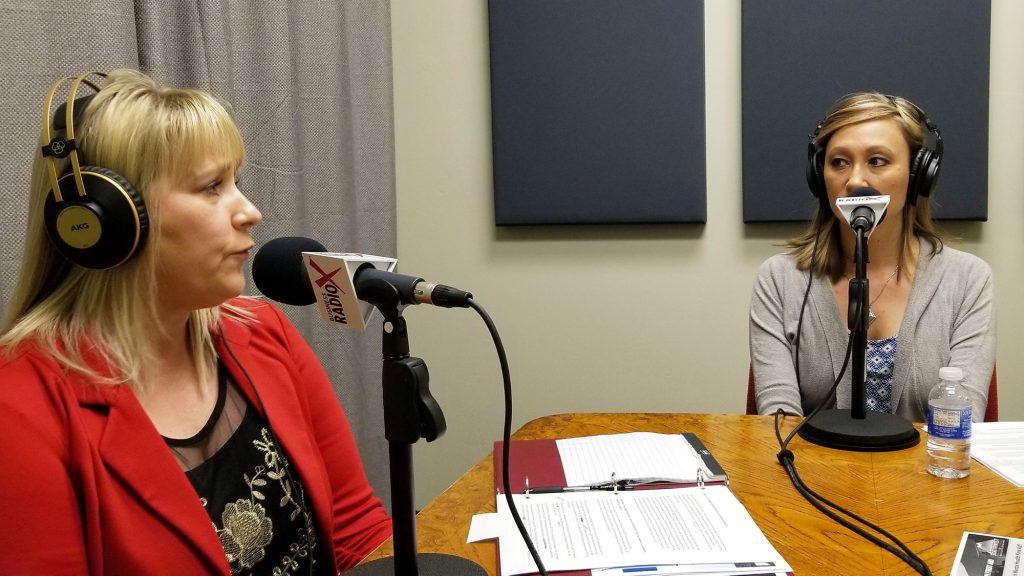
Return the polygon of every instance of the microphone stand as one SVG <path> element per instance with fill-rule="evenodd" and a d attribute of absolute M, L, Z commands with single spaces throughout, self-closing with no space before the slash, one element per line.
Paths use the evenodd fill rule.
<path fill-rule="evenodd" d="M 447 427 L 443 413 L 429 390 L 429 373 L 423 359 L 410 356 L 407 326 L 401 314 L 402 308 L 399 295 L 394 286 L 383 280 L 372 279 L 360 285 L 359 298 L 373 304 L 384 316 L 382 349 L 383 365 L 382 373 L 385 437 L 388 441 L 392 510 L 394 556 L 357 566 L 344 574 L 357 576 L 486 576 L 485 570 L 470 560 L 452 555 L 417 553 L 415 520 L 412 445 L 422 437 L 429 442 L 443 435 Z"/>
<path fill-rule="evenodd" d="M 866 265 L 869 260 L 866 236 L 861 228 L 856 231 L 855 254 L 855 277 L 849 281 L 848 296 L 848 326 L 856 327 L 851 335 L 853 339 L 851 365 L 851 419 L 860 420 L 867 418 L 865 373 L 867 340 L 867 331 L 870 323 L 869 280 L 867 276 Z"/>
<path fill-rule="evenodd" d="M 806 422 L 799 432 L 800 436 L 810 442 L 835 449 L 861 451 L 894 451 L 914 446 L 919 442 L 920 434 L 907 420 L 894 414 L 866 410 L 865 361 L 869 315 L 869 285 L 866 269 L 868 259 L 867 234 L 863 228 L 857 227 L 855 231 L 855 275 L 849 283 L 848 325 L 852 328 L 851 408 L 823 410 Z"/>

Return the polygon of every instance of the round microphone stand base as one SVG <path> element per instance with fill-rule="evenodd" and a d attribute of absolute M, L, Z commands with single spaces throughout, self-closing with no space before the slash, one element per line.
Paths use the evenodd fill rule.
<path fill-rule="evenodd" d="M 451 555 L 419 553 L 416 558 L 418 576 L 487 576 L 486 572 L 482 567 L 467 559 Z M 388 557 L 357 566 L 348 571 L 344 572 L 344 576 L 396 576 L 394 557 Z"/>
<path fill-rule="evenodd" d="M 849 409 L 831 409 L 820 412 L 805 423 L 798 434 L 804 439 L 812 443 L 835 449 L 855 451 L 895 451 L 915 446 L 920 441 L 920 434 L 911 424 L 901 417 L 893 414 L 867 411 L 865 419 L 854 419 Z"/>

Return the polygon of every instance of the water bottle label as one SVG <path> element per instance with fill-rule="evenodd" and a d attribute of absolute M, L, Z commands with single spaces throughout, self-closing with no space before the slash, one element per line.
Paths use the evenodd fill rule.
<path fill-rule="evenodd" d="M 961 409 L 946 409 L 929 406 L 928 411 L 928 432 L 930 436 L 948 439 L 970 439 L 971 435 L 972 409 L 968 407 Z"/>

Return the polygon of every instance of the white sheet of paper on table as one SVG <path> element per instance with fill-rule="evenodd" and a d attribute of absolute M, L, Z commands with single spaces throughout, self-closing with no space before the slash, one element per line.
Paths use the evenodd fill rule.
<path fill-rule="evenodd" d="M 659 490 L 595 491 L 552 494 L 514 495 L 515 502 L 548 571 L 651 565 L 727 563 L 773 561 L 780 572 L 790 571 L 789 567 L 771 545 L 735 496 L 723 485 Z M 504 496 L 498 495 L 496 505 L 502 519 L 499 540 L 502 576 L 536 572 L 536 566 L 508 511 Z"/>

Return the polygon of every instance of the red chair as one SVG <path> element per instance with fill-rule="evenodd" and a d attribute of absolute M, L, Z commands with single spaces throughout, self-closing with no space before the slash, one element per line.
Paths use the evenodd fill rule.
<path fill-rule="evenodd" d="M 985 422 L 994 422 L 998 421 L 998 402 L 997 375 L 994 367 L 993 370 L 988 393 L 988 399 L 984 419 Z"/>
<path fill-rule="evenodd" d="M 987 404 L 984 417 L 984 422 L 994 422 L 998 421 L 998 401 L 997 374 L 994 367 L 990 383 Z M 747 415 L 757 415 L 757 410 L 755 392 L 755 381 L 751 366 L 748 371 L 748 382 L 746 412 Z"/>
<path fill-rule="evenodd" d="M 746 414 L 749 415 L 757 415 L 758 413 L 756 404 L 755 389 L 755 380 L 751 365 L 748 370 L 748 386 L 747 391 Z"/>

